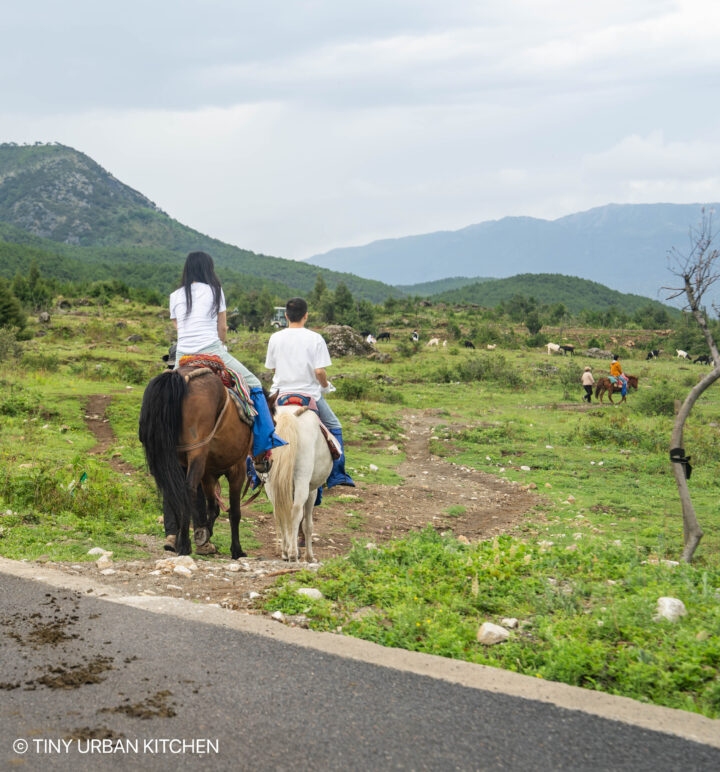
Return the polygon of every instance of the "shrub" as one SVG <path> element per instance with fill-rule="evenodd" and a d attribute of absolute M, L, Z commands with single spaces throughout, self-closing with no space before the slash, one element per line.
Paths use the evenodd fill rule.
<path fill-rule="evenodd" d="M 602 349 L 603 347 L 602 343 L 595 337 L 592 337 L 587 343 L 587 347 L 590 348 L 597 348 Z"/>
<path fill-rule="evenodd" d="M 489 381 L 514 389 L 522 388 L 525 384 L 522 374 L 509 365 L 503 355 L 477 355 L 467 359 L 462 359 L 451 364 L 444 364 L 436 370 L 426 374 L 424 380 L 443 383 Z"/>
<path fill-rule="evenodd" d="M 387 388 L 377 382 L 367 378 L 344 378 L 336 382 L 337 394 L 340 398 L 352 401 L 370 401 L 390 403 L 401 403 L 404 401 L 401 393 Z"/>
<path fill-rule="evenodd" d="M 634 402 L 635 409 L 641 414 L 651 416 L 657 415 L 662 416 L 673 416 L 675 411 L 674 405 L 676 399 L 681 399 L 679 394 L 667 381 L 663 381 L 651 389 L 646 389 L 638 393 L 637 398 Z"/>
<path fill-rule="evenodd" d="M 18 344 L 16 330 L 9 328 L 0 328 L 0 362 L 11 359 L 17 358 L 21 352 L 21 348 Z"/>

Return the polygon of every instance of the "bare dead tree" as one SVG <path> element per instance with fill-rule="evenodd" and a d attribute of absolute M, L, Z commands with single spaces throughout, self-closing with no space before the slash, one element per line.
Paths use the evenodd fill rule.
<path fill-rule="evenodd" d="M 715 234 L 712 227 L 712 211 L 707 212 L 703 207 L 700 225 L 690 229 L 690 248 L 686 255 L 674 248 L 669 251 L 670 271 L 680 280 L 675 287 L 663 287 L 670 292 L 667 299 L 673 299 L 684 295 L 687 302 L 684 309 L 690 310 L 705 338 L 714 364 L 714 369 L 692 388 L 675 416 L 670 445 L 670 457 L 682 507 L 684 544 L 682 559 L 690 563 L 703 535 L 692 502 L 687 481 L 690 477 L 691 467 L 683 446 L 684 425 L 696 401 L 707 388 L 720 378 L 720 354 L 702 305 L 703 298 L 708 290 L 720 277 L 718 262 L 720 254 L 712 245 Z M 713 310 L 718 313 L 717 305 L 713 305 Z"/>

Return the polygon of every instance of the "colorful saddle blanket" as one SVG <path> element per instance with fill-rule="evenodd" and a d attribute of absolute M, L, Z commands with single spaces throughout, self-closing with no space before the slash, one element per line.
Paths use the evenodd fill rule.
<path fill-rule="evenodd" d="M 196 367 L 204 367 L 214 372 L 221 380 L 226 387 L 238 410 L 239 417 L 247 423 L 251 424 L 257 413 L 250 396 L 249 390 L 242 375 L 237 372 L 226 367 L 221 358 L 216 355 L 204 354 L 206 355 L 187 355 L 180 358 L 179 367 L 191 366 Z"/>
<path fill-rule="evenodd" d="M 279 396 L 276 402 L 276 406 L 280 407 L 285 406 L 295 406 L 313 411 L 318 417 L 320 428 L 326 441 L 333 460 L 339 459 L 342 454 L 342 449 L 338 441 L 321 421 L 316 401 L 313 397 L 307 394 L 299 393 L 284 393 Z"/>

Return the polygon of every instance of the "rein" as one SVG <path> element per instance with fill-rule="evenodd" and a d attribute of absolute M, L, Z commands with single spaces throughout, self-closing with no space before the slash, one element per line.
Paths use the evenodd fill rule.
<path fill-rule="evenodd" d="M 222 410 L 219 415 L 211 432 L 205 439 L 193 443 L 178 445 L 177 450 L 181 452 L 185 452 L 199 448 L 211 442 L 220 426 L 231 400 L 229 394 L 226 389 L 226 400 Z"/>

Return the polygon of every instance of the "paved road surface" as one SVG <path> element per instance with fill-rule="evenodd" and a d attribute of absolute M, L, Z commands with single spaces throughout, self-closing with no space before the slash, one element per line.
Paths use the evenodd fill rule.
<path fill-rule="evenodd" d="M 639 770 L 720 770 L 720 749 L 580 712 L 345 658 L 226 627 L 195 622 L 97 599 L 84 593 L 0 574 L 0 682 L 0 763 L 7 769 L 81 769 L 326 770 Z M 26 753 L 15 753 L 11 745 L 20 738 L 30 744 Z"/>

